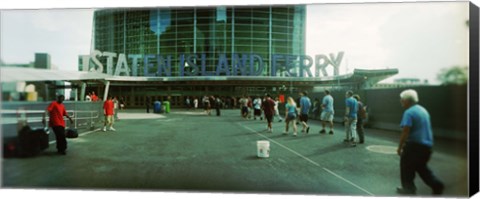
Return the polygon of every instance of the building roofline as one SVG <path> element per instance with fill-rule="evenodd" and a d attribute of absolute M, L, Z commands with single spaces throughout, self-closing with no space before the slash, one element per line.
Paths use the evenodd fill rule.
<path fill-rule="evenodd" d="M 354 84 L 368 81 L 370 84 L 374 84 L 398 73 L 398 69 L 385 69 L 375 70 L 355 69 L 353 73 L 338 76 L 316 77 L 280 77 L 258 76 L 194 76 L 172 77 L 143 77 L 121 76 L 114 76 L 101 73 L 92 72 L 53 70 L 45 69 L 10 67 L 0 67 L 2 82 L 35 81 L 81 81 L 96 80 L 128 83 L 131 82 L 174 82 L 197 81 L 212 81 L 216 82 L 229 81 L 251 81 L 274 82 L 303 82 L 325 84 L 342 82 L 340 83 L 350 83 Z"/>

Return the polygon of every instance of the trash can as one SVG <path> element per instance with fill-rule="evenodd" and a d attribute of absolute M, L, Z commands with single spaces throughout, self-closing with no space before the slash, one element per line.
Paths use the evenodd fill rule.
<path fill-rule="evenodd" d="M 160 101 L 156 101 L 154 102 L 153 111 L 155 113 L 161 113 L 161 102 Z"/>
<path fill-rule="evenodd" d="M 169 113 L 170 111 L 170 102 L 169 101 L 165 101 L 163 102 L 165 106 L 165 113 Z"/>

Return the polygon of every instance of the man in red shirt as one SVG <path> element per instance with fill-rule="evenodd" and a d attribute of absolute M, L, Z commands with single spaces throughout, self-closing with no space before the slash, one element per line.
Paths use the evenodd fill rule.
<path fill-rule="evenodd" d="M 59 154 L 66 155 L 67 143 L 65 135 L 65 125 L 64 116 L 68 118 L 72 125 L 73 121 L 72 118 L 68 115 L 64 106 L 63 102 L 65 97 L 63 95 L 59 95 L 56 101 L 52 102 L 47 108 L 42 120 L 42 121 L 45 126 L 45 118 L 46 114 L 49 114 L 49 125 L 53 130 L 55 134 L 56 138 L 57 151 Z"/>
<path fill-rule="evenodd" d="M 113 118 L 114 114 L 114 103 L 111 96 L 109 95 L 106 101 L 104 102 L 103 107 L 104 111 L 105 119 L 103 130 L 105 133 L 106 129 L 107 131 L 106 126 L 109 125 L 109 130 L 113 131 L 117 131 L 113 128 L 113 122 L 114 122 Z"/>
<path fill-rule="evenodd" d="M 98 96 L 94 93 L 96 92 L 92 91 L 91 98 L 92 101 L 94 102 L 98 101 Z"/>
<path fill-rule="evenodd" d="M 263 101 L 262 106 L 264 113 L 265 117 L 267 121 L 267 128 L 268 132 L 272 133 L 273 131 L 272 126 L 272 122 L 275 111 L 274 106 L 275 108 L 275 102 L 272 100 L 270 95 L 268 94 L 266 94 L 264 98 L 264 103 Z"/>

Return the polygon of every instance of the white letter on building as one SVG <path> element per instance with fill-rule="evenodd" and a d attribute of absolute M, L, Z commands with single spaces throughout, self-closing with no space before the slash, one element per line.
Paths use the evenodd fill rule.
<path fill-rule="evenodd" d="M 102 52 L 98 50 L 95 50 L 91 56 L 92 60 L 97 67 L 95 67 L 89 71 L 95 71 L 101 73 L 103 73 L 103 68 L 104 68 L 102 63 L 98 60 L 97 56 L 102 56 Z"/>
<path fill-rule="evenodd" d="M 90 55 L 82 55 L 80 56 L 82 60 L 82 69 L 80 70 L 85 71 L 89 71 L 89 65 L 90 59 Z"/>
<path fill-rule="evenodd" d="M 118 58 L 115 70 L 115 76 L 120 76 L 121 73 L 125 73 L 126 76 L 130 76 L 130 74 L 129 70 L 128 65 L 125 54 L 119 54 L 119 58 Z"/>
<path fill-rule="evenodd" d="M 109 75 L 113 75 L 113 58 L 117 56 L 117 54 L 115 53 L 109 52 L 105 52 L 104 51 L 103 56 L 107 56 L 107 74 Z"/>
<path fill-rule="evenodd" d="M 143 56 L 139 54 L 134 54 L 132 55 L 128 55 L 128 57 L 132 59 L 132 74 L 130 75 L 134 76 L 138 76 L 138 59 L 139 59 Z"/>
<path fill-rule="evenodd" d="M 343 53 L 342 51 L 338 53 L 336 58 L 335 58 L 333 53 L 330 53 L 330 63 L 333 65 L 334 69 L 334 76 L 338 76 L 339 74 L 339 67 L 343 58 L 344 52 Z"/>

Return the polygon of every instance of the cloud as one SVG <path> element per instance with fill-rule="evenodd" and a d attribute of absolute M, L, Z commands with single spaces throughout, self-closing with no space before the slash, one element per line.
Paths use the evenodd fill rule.
<path fill-rule="evenodd" d="M 400 72 L 394 78 L 407 77 L 416 77 L 429 80 L 434 82 L 436 73 L 443 67 L 466 64 L 468 60 L 466 56 L 468 52 L 468 28 L 464 25 L 468 17 L 468 2 L 436 2 L 434 3 L 380 3 L 358 4 L 338 4 L 312 5 L 307 8 L 307 54 L 327 53 L 339 51 L 345 51 L 345 57 L 341 69 L 341 73 L 352 71 L 352 68 L 364 68 L 368 69 L 383 68 L 398 68 Z"/>
<path fill-rule="evenodd" d="M 381 44 L 386 50 L 385 54 L 387 58 L 388 64 L 396 65 L 400 70 L 399 76 L 408 76 L 426 79 L 435 82 L 437 74 L 441 68 L 467 64 L 468 45 L 467 28 L 464 23 L 468 18 L 468 3 L 420 3 L 404 5 L 392 9 L 392 13 L 387 22 L 381 28 L 382 40 Z"/>
<path fill-rule="evenodd" d="M 2 39 L 2 60 L 8 63 L 27 63 L 33 61 L 34 53 L 39 52 L 49 53 L 52 58 L 52 62 L 60 68 L 67 70 L 77 70 L 77 55 L 89 53 L 91 42 L 93 9 L 50 9 L 48 10 L 15 10 L 2 12 L 2 27 L 1 31 Z"/>

